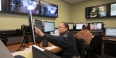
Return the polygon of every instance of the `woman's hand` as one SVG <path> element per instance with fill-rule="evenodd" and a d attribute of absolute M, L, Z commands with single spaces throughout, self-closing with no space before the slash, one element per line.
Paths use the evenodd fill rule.
<path fill-rule="evenodd" d="M 38 36 L 43 37 L 44 35 L 44 34 L 41 30 L 36 27 L 34 27 L 35 31 L 35 32 Z"/>

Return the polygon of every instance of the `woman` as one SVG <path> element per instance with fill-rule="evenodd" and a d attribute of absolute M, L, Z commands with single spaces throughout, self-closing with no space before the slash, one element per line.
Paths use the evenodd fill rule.
<path fill-rule="evenodd" d="M 77 39 L 81 38 L 85 39 L 86 43 L 86 46 L 89 46 L 90 44 L 91 38 L 92 40 L 92 35 L 90 31 L 86 29 L 88 28 L 84 25 L 82 27 L 82 30 L 75 34 L 75 38 Z"/>

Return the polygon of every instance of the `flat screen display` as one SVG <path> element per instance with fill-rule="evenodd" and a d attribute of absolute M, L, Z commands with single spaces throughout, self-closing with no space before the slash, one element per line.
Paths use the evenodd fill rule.
<path fill-rule="evenodd" d="M 58 6 L 54 4 L 48 3 L 49 2 L 40 1 L 41 7 L 41 16 L 53 17 L 57 18 L 58 16 Z"/>
<path fill-rule="evenodd" d="M 56 27 L 54 32 L 50 32 L 51 35 L 59 36 L 60 35 L 59 32 L 58 27 L 57 29 Z"/>
<path fill-rule="evenodd" d="M 0 12 L 8 12 L 8 0 L 0 0 Z"/>
<path fill-rule="evenodd" d="M 110 4 L 110 16 L 116 16 L 116 3 L 112 3 L 114 4 Z"/>
<path fill-rule="evenodd" d="M 93 23 L 89 23 L 89 27 L 91 31 L 94 30 L 94 31 L 97 30 L 98 30 L 98 31 L 103 29 L 103 23 L 101 22 L 97 22 Z"/>
<path fill-rule="evenodd" d="M 106 5 L 102 5 L 104 6 L 99 6 L 98 9 L 98 17 L 107 17 L 108 15 L 108 6 Z"/>
<path fill-rule="evenodd" d="M 40 20 L 35 19 L 35 26 L 41 30 L 43 33 L 42 21 Z"/>
<path fill-rule="evenodd" d="M 10 12 L 19 13 L 24 14 L 28 14 L 28 8 L 27 10 L 28 5 L 31 5 L 36 9 L 32 10 L 32 14 L 37 14 L 38 16 L 39 12 L 39 0 L 38 1 L 32 0 L 10 0 Z"/>
<path fill-rule="evenodd" d="M 74 25 L 73 23 L 68 23 L 69 27 L 69 30 L 72 30 Z"/>
<path fill-rule="evenodd" d="M 105 36 L 112 36 L 116 37 L 116 28 L 105 28 Z"/>
<path fill-rule="evenodd" d="M 76 23 L 76 30 L 81 30 L 83 25 L 86 25 L 86 23 Z"/>
<path fill-rule="evenodd" d="M 44 32 L 51 32 L 55 31 L 55 22 L 44 22 Z"/>
<path fill-rule="evenodd" d="M 0 12 L 2 7 L 1 4 L 1 0 L 0 1 Z"/>
<path fill-rule="evenodd" d="M 87 7 L 86 10 L 86 18 L 96 18 L 98 15 L 98 11 L 97 7 Z"/>

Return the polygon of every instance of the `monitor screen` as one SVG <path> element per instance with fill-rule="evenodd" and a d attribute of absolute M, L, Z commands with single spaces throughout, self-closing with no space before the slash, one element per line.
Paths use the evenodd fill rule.
<path fill-rule="evenodd" d="M 105 28 L 105 36 L 111 36 L 116 37 L 116 28 Z"/>
<path fill-rule="evenodd" d="M 0 12 L 2 7 L 1 4 L 1 0 L 0 1 Z"/>
<path fill-rule="evenodd" d="M 57 18 L 58 16 L 58 6 L 54 4 L 48 3 L 49 2 L 40 1 L 41 7 L 41 16 L 53 17 Z"/>
<path fill-rule="evenodd" d="M 41 30 L 43 33 L 42 21 L 40 20 L 35 19 L 35 26 Z"/>
<path fill-rule="evenodd" d="M 96 18 L 98 15 L 98 11 L 97 7 L 87 7 L 86 10 L 86 18 Z"/>
<path fill-rule="evenodd" d="M 57 29 L 56 27 L 54 32 L 50 32 L 51 35 L 59 36 L 60 35 L 59 32 L 58 27 Z"/>
<path fill-rule="evenodd" d="M 96 22 L 92 23 L 87 24 L 89 25 L 89 29 L 92 31 L 93 29 L 93 31 L 97 30 L 98 31 L 103 30 L 103 22 Z"/>
<path fill-rule="evenodd" d="M 85 8 L 86 16 L 85 14 L 86 18 L 97 18 L 108 17 L 109 15 L 109 5 L 107 4 L 103 4 L 105 5 L 100 5 L 96 6 L 88 7 Z"/>
<path fill-rule="evenodd" d="M 74 23 L 68 23 L 69 27 L 69 30 L 73 30 Z"/>
<path fill-rule="evenodd" d="M 85 23 L 76 23 L 76 30 L 81 30 L 83 25 L 88 25 Z"/>
<path fill-rule="evenodd" d="M 51 32 L 55 31 L 55 22 L 46 22 L 45 20 L 44 25 L 44 32 Z"/>
<path fill-rule="evenodd" d="M 32 0 L 10 0 L 10 12 L 19 13 L 24 14 L 28 14 L 28 8 L 27 10 L 28 5 L 32 5 L 34 7 L 36 8 L 33 10 L 32 9 L 32 14 L 34 14 L 38 15 L 39 13 L 39 0 L 38 1 Z"/>
<path fill-rule="evenodd" d="M 108 17 L 108 5 L 101 5 L 103 6 L 98 6 L 98 17 Z"/>
<path fill-rule="evenodd" d="M 111 3 L 110 6 L 110 16 L 116 16 L 116 3 Z"/>

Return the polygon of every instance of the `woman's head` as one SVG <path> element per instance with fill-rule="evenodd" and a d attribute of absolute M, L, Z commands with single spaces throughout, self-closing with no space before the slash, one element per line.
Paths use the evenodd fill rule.
<path fill-rule="evenodd" d="M 65 22 L 61 22 L 59 28 L 60 35 L 61 34 L 65 32 L 65 31 L 69 30 L 69 27 L 67 23 Z"/>
<path fill-rule="evenodd" d="M 87 27 L 88 26 L 84 25 L 82 27 L 83 30 L 87 29 Z"/>

